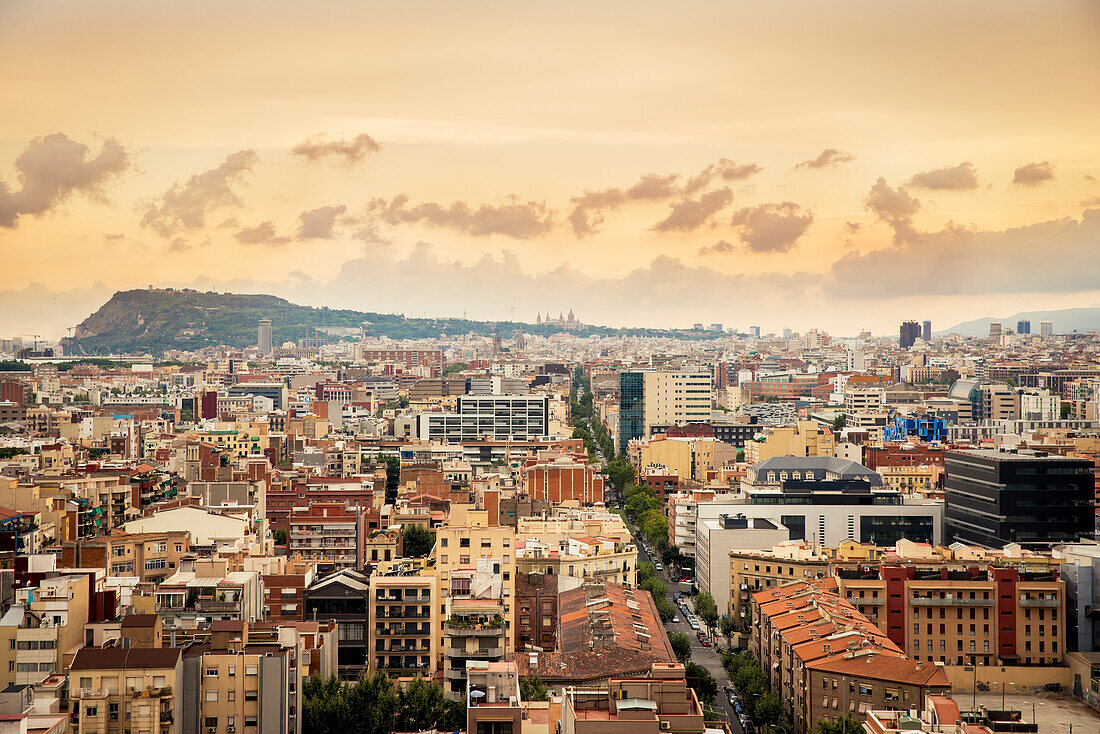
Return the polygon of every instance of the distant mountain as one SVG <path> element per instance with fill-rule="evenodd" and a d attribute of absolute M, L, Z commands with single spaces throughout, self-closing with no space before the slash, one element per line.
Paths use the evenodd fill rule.
<path fill-rule="evenodd" d="M 489 336 L 498 331 L 507 341 L 518 328 L 528 334 L 549 335 L 565 331 L 562 327 L 511 322 L 488 322 L 451 318 L 408 318 L 399 314 L 386 314 L 301 306 L 272 295 L 204 292 L 187 289 L 147 289 L 116 292 L 109 301 L 76 327 L 72 336 L 62 340 L 67 354 L 93 356 L 109 354 L 162 354 L 168 350 L 191 350 L 220 345 L 241 348 L 256 344 L 258 321 L 263 318 L 271 319 L 273 343 L 277 345 L 325 332 L 331 341 L 346 336 L 385 336 L 396 339 L 411 339 L 472 334 Z M 722 333 L 690 330 L 628 329 L 588 326 L 572 332 L 581 336 L 666 336 L 694 340 L 715 338 Z"/>
<path fill-rule="evenodd" d="M 1039 334 L 1039 322 L 1045 320 L 1053 321 L 1054 333 L 1069 333 L 1075 331 L 1083 332 L 1100 329 L 1100 308 L 1074 308 L 1060 310 L 1023 312 L 1001 318 L 985 317 L 961 323 L 937 333 L 942 334 L 956 333 L 965 336 L 988 336 L 990 322 L 1000 322 L 1005 330 L 1016 329 L 1018 321 L 1027 320 L 1031 322 L 1031 333 Z"/>

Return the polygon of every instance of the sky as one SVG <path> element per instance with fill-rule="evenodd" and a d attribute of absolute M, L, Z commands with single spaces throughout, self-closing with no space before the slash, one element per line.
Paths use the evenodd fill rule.
<path fill-rule="evenodd" d="M 664 327 L 718 322 L 731 327 L 895 334 L 901 319 L 931 319 L 937 330 L 965 320 L 1026 310 L 1100 306 L 1100 4 L 1091 1 L 751 2 L 257 2 L 0 1 L 0 336 L 62 335 L 118 290 L 152 285 L 280 295 L 298 303 L 422 315 L 535 321 L 535 314 L 573 312 L 586 323 Z"/>

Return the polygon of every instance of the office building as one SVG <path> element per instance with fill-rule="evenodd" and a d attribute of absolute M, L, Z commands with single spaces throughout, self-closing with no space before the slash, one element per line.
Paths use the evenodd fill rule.
<path fill-rule="evenodd" d="M 666 371 L 652 370 L 638 370 L 620 372 L 619 423 L 618 450 L 625 451 L 631 439 L 645 438 L 672 426 L 693 423 L 707 423 L 711 417 L 713 391 L 711 373 L 706 370 Z"/>
<path fill-rule="evenodd" d="M 1043 338 L 1048 338 L 1053 336 L 1053 322 L 1048 320 L 1042 320 L 1040 323 L 1040 336 Z"/>
<path fill-rule="evenodd" d="M 1003 333 L 1002 324 L 999 322 L 991 322 L 989 328 L 989 339 L 995 343 L 999 343 Z"/>
<path fill-rule="evenodd" d="M 750 519 L 743 516 L 721 514 L 718 518 L 701 521 L 696 525 L 696 580 L 700 590 L 710 593 L 715 601 L 720 614 L 724 614 L 729 606 L 731 588 L 729 584 L 730 554 L 734 549 L 749 549 L 770 548 L 789 539 L 789 533 L 786 528 L 771 520 L 763 518 Z"/>
<path fill-rule="evenodd" d="M 441 369 L 444 361 L 442 350 L 436 349 L 419 350 L 413 349 L 363 349 L 361 353 L 361 360 L 366 363 L 374 363 L 393 364 L 401 367 L 408 371 L 423 367 Z"/>
<path fill-rule="evenodd" d="M 1042 451 L 974 449 L 947 452 L 945 463 L 945 531 L 948 542 L 958 542 L 988 548 L 1001 548 L 1012 542 L 1031 550 L 1044 550 L 1060 543 L 1075 543 L 1083 538 L 1093 538 L 1095 517 L 1095 481 L 1091 459 L 1045 455 Z"/>
<path fill-rule="evenodd" d="M 931 342 L 932 336 L 932 325 L 930 320 L 924 320 L 922 324 L 922 339 L 927 343 Z"/>
<path fill-rule="evenodd" d="M 1017 322 L 1017 334 L 1026 335 L 1030 335 L 1031 331 L 1031 322 L 1028 320 L 1021 320 Z"/>
<path fill-rule="evenodd" d="M 759 326 L 750 326 L 749 331 L 749 335 L 756 339 L 760 339 L 761 335 L 761 330 Z"/>
<path fill-rule="evenodd" d="M 527 440 L 549 436 L 550 405 L 548 397 L 533 395 L 485 395 L 479 396 L 466 395 L 458 397 L 456 413 L 422 413 L 417 416 L 417 434 L 421 440 L 460 443 L 486 438 L 497 441 Z"/>
<path fill-rule="evenodd" d="M 270 355 L 272 352 L 272 323 L 269 318 L 259 319 L 258 326 L 258 350 L 261 355 Z"/>
<path fill-rule="evenodd" d="M 916 340 L 920 335 L 920 325 L 915 321 L 906 321 L 901 324 L 899 342 L 900 347 L 904 349 L 908 349 L 912 347 Z"/>

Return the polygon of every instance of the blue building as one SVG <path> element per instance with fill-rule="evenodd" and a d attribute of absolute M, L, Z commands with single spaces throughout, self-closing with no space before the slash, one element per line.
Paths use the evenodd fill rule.
<path fill-rule="evenodd" d="M 941 442 L 946 440 L 946 421 L 941 418 L 937 418 L 927 415 L 918 415 L 904 416 L 894 413 L 884 428 L 883 438 L 885 442 L 903 442 L 915 437 L 927 442 Z"/>

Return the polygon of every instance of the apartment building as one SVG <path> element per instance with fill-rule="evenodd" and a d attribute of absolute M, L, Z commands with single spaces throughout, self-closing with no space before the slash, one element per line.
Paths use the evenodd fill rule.
<path fill-rule="evenodd" d="M 140 533 L 128 533 L 122 530 L 115 530 L 108 535 L 63 545 L 61 562 L 63 566 L 84 568 L 95 567 L 106 569 L 109 575 L 135 577 L 144 582 L 159 583 L 175 573 L 184 557 L 191 555 L 190 531 L 171 531 Z"/>
<path fill-rule="evenodd" d="M 262 580 L 264 591 L 264 619 L 275 621 L 298 621 L 304 619 L 304 590 L 313 583 L 316 572 L 316 563 L 296 558 L 290 559 L 284 556 L 278 556 L 273 559 L 277 565 L 262 572 Z"/>
<path fill-rule="evenodd" d="M 459 522 L 465 521 L 471 524 L 447 526 L 438 529 L 433 555 L 439 580 L 441 602 L 445 604 L 450 597 L 463 595 L 468 583 L 462 580 L 478 570 L 478 559 L 490 559 L 492 573 L 501 575 L 501 597 L 504 608 L 504 619 L 507 649 L 513 649 L 515 642 L 514 620 L 515 580 L 517 569 L 516 533 L 511 527 L 489 526 L 485 511 L 456 513 L 452 509 L 452 516 Z"/>
<path fill-rule="evenodd" d="M 745 460 L 754 464 L 775 457 L 833 457 L 835 449 L 835 436 L 831 430 L 812 420 L 799 420 L 794 426 L 774 427 L 766 427 L 752 440 L 745 443 Z"/>
<path fill-rule="evenodd" d="M 396 676 L 419 674 L 429 678 L 436 674 L 438 659 L 439 619 L 437 578 L 433 575 L 384 575 L 377 573 L 370 577 L 369 586 L 368 652 L 370 674 L 381 672 Z"/>
<path fill-rule="evenodd" d="M 20 589 L 16 596 L 17 603 L 10 608 L 0 624 L 5 626 L 9 640 L 7 675 L 14 673 L 14 684 L 36 684 L 50 673 L 60 673 L 64 671 L 66 656 L 71 655 L 83 644 L 85 626 L 89 621 L 94 592 L 94 577 L 89 574 L 70 574 L 43 579 L 34 587 Z M 7 625 L 16 625 L 14 629 Z"/>
<path fill-rule="evenodd" d="M 249 625 L 239 621 L 214 623 L 208 641 L 192 643 L 183 650 L 180 683 L 176 698 L 176 712 L 183 732 L 200 732 L 204 734 L 299 734 L 302 730 L 302 651 L 296 635 L 287 635 L 285 640 L 252 640 Z"/>
<path fill-rule="evenodd" d="M 912 659 L 955 665 L 1061 665 L 1066 652 L 1067 624 L 1064 581 L 1058 579 L 1056 570 L 1022 570 L 1014 566 L 930 560 L 924 564 L 899 566 L 886 563 L 870 568 L 845 568 L 836 570 L 839 593 L 855 606 L 869 610 L 867 616 Z"/>
<path fill-rule="evenodd" d="M 229 571 L 229 562 L 223 559 L 187 559 L 174 575 L 164 580 L 156 589 L 156 611 L 162 618 L 166 627 L 181 627 L 190 628 L 214 621 L 243 621 L 251 623 L 261 620 L 264 610 L 264 598 L 261 574 L 256 571 Z"/>
<path fill-rule="evenodd" d="M 649 437 L 671 426 L 710 421 L 713 398 L 713 387 L 711 373 L 705 370 L 664 371 L 660 370 L 622 371 L 619 376 L 619 429 L 616 444 L 619 451 L 625 451 L 631 440 Z"/>
<path fill-rule="evenodd" d="M 68 680 L 73 734 L 123 734 L 127 732 L 148 732 L 152 734 L 174 734 L 178 732 L 195 732 L 199 729 L 184 727 L 178 719 L 177 706 L 182 678 L 182 650 L 178 648 L 155 648 L 83 647 L 76 654 L 68 671 Z"/>
<path fill-rule="evenodd" d="M 596 579 L 633 586 L 636 582 L 638 552 L 635 543 L 612 537 L 540 537 L 522 534 L 516 543 L 515 568 L 519 574 L 541 574 L 587 580 Z"/>
<path fill-rule="evenodd" d="M 921 705 L 926 695 L 947 692 L 951 684 L 941 667 L 910 659 L 891 640 L 838 594 L 835 578 L 800 581 L 758 592 L 752 596 L 752 618 L 757 630 L 751 641 L 753 655 L 771 680 L 771 690 L 779 694 L 785 716 L 799 734 L 811 731 L 819 720 L 835 720 L 851 712 L 858 717 L 873 708 L 907 708 Z"/>
<path fill-rule="evenodd" d="M 348 505 L 342 502 L 313 502 L 303 506 L 292 508 L 288 521 L 288 554 L 314 562 L 329 565 L 337 569 L 360 569 L 363 562 L 362 546 L 366 532 L 365 519 L 368 508 Z"/>
<path fill-rule="evenodd" d="M 632 440 L 628 445 L 627 452 L 632 465 L 643 468 L 658 467 L 672 472 L 678 476 L 678 482 L 687 480 L 706 481 L 710 473 L 736 460 L 738 449 L 709 437 L 675 437 L 662 434 L 648 438 Z"/>
<path fill-rule="evenodd" d="M 445 693 L 450 700 L 461 701 L 466 698 L 468 669 L 472 662 L 476 668 L 480 665 L 503 662 L 511 649 L 507 645 L 504 606 L 500 599 L 485 597 L 457 598 L 453 596 L 448 600 L 448 616 L 444 622 L 443 653 L 443 684 Z"/>
<path fill-rule="evenodd" d="M 372 607 L 376 601 L 372 598 L 369 576 L 351 569 L 344 569 L 317 580 L 303 591 L 306 621 L 335 622 L 338 628 L 337 667 L 338 675 L 344 679 L 353 679 L 369 671 L 372 655 L 369 650 Z"/>
<path fill-rule="evenodd" d="M 942 467 L 932 464 L 919 465 L 883 466 L 879 470 L 884 486 L 904 494 L 919 494 L 930 497 L 943 497 L 943 492 L 940 486 L 944 472 Z"/>
<path fill-rule="evenodd" d="M 734 549 L 768 548 L 788 540 L 789 530 L 770 520 L 762 518 L 751 519 L 735 515 L 722 515 L 715 519 L 704 520 L 698 524 L 696 535 L 697 541 L 695 552 L 696 564 L 696 582 L 701 590 L 711 594 L 722 615 L 730 608 L 731 588 L 729 584 L 730 552 Z"/>

